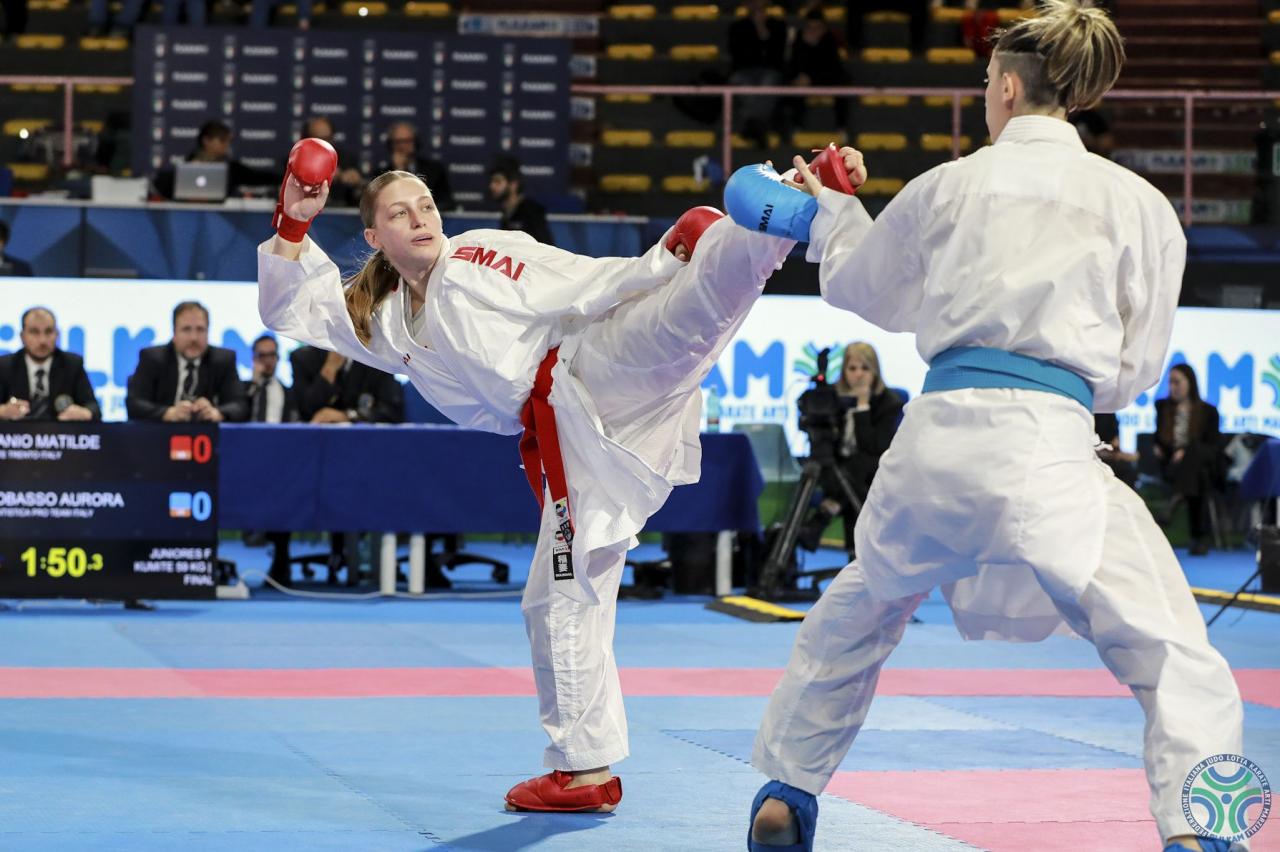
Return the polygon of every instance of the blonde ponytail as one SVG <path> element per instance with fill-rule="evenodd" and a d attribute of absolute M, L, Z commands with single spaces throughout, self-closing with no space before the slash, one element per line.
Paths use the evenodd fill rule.
<path fill-rule="evenodd" d="M 1002 70 L 1016 71 L 1022 80 L 1027 103 L 1032 106 L 1057 106 L 1072 112 L 1094 107 L 1118 79 L 1125 57 L 1123 41 L 1114 23 L 1103 10 L 1090 6 L 1082 6 L 1075 0 L 1042 0 L 1040 16 L 1019 21 L 997 35 L 994 50 Z"/>
<path fill-rule="evenodd" d="M 359 271 L 344 281 L 344 297 L 348 313 L 360 342 L 366 346 L 370 343 L 372 335 L 372 315 L 383 301 L 398 285 L 400 276 L 380 249 L 367 258 Z M 378 194 L 388 185 L 398 180 L 407 179 L 422 181 L 417 175 L 403 171 L 389 171 L 380 175 L 369 183 L 362 194 L 359 206 L 360 217 L 365 228 L 373 228 Z"/>

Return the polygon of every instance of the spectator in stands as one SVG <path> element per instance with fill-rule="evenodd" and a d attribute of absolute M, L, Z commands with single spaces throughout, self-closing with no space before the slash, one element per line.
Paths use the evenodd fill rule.
<path fill-rule="evenodd" d="M 1168 380 L 1168 397 L 1156 401 L 1156 429 L 1153 451 L 1161 463 L 1163 479 L 1171 485 L 1175 498 L 1167 515 L 1171 515 L 1178 501 L 1186 501 L 1191 539 L 1190 551 L 1191 555 L 1205 555 L 1208 551 L 1205 528 L 1208 516 L 1207 501 L 1221 472 L 1220 455 L 1220 417 L 1217 408 L 1200 398 L 1197 379 L 1193 370 L 1186 364 L 1177 364 L 1170 369 Z"/>
<path fill-rule="evenodd" d="M 404 420 L 404 400 L 402 387 L 391 375 L 347 358 L 337 353 L 311 346 L 304 346 L 291 353 L 295 395 L 301 420 L 315 424 L 354 423 L 398 423 Z M 356 585 L 358 581 L 358 566 L 346 535 L 340 532 L 331 532 L 328 581 L 331 585 L 337 582 L 337 571 L 345 563 L 347 567 L 346 585 Z"/>
<path fill-rule="evenodd" d="M 840 54 L 837 39 L 830 27 L 821 8 L 810 8 L 804 15 L 790 42 L 788 62 L 788 81 L 790 85 L 802 87 L 817 86 L 836 86 L 848 84 L 848 76 Z M 782 103 L 786 124 L 803 127 L 806 115 L 806 105 L 804 97 L 786 98 Z M 847 122 L 848 100 L 840 97 L 834 99 L 834 110 L 837 127 L 844 128 Z"/>
<path fill-rule="evenodd" d="M 227 185 L 228 196 L 238 196 L 244 187 L 274 187 L 279 185 L 279 176 L 273 173 L 252 168 L 231 157 L 232 130 L 228 125 L 216 118 L 205 122 L 199 129 L 196 146 L 186 158 L 187 162 L 228 163 Z M 157 173 L 154 180 L 156 190 L 164 197 L 172 199 L 174 184 L 174 169 L 166 168 Z"/>
<path fill-rule="evenodd" d="M 265 29 L 273 23 L 277 8 L 284 0 L 252 0 L 249 25 L 256 29 Z M 313 12 L 313 0 L 296 0 L 297 16 L 297 26 L 299 30 L 305 31 L 310 29 Z"/>
<path fill-rule="evenodd" d="M 785 82 L 786 66 L 787 26 L 782 19 L 768 14 L 768 0 L 747 0 L 747 16 L 733 21 L 728 30 L 728 51 L 730 59 L 730 84 L 745 86 L 780 86 Z M 741 135 L 756 142 L 760 148 L 768 148 L 768 128 L 774 116 L 777 99 L 769 95 L 738 98 Z"/>
<path fill-rule="evenodd" d="M 442 163 L 421 153 L 416 128 L 408 122 L 400 121 L 392 124 L 387 130 L 386 141 L 388 156 L 378 167 L 379 172 L 394 170 L 406 171 L 422 177 L 431 190 L 437 209 L 444 212 L 455 208 L 446 168 Z"/>
<path fill-rule="evenodd" d="M 33 307 L 24 312 L 20 321 L 22 348 L 11 354 L 0 357 L 0 401 L 0 420 L 84 421 L 101 419 L 101 412 L 80 356 L 57 348 L 58 331 L 53 313 L 45 307 Z"/>
<path fill-rule="evenodd" d="M 140 352 L 137 368 L 127 381 L 126 405 L 129 419 L 171 422 L 241 422 L 248 418 L 248 401 L 237 371 L 235 353 L 231 350 L 208 344 L 209 313 L 199 302 L 187 301 L 177 305 L 173 312 L 173 338 L 169 343 L 145 348 Z"/>
<path fill-rule="evenodd" d="M 0 44 L 11 44 L 16 41 L 16 37 L 25 33 L 28 19 L 28 0 L 0 0 L 0 7 L 3 11 L 4 27 L 0 34 Z"/>
<path fill-rule="evenodd" d="M 925 38 L 931 5 L 941 5 L 940 0 L 846 0 L 846 38 L 850 50 L 854 51 L 864 47 L 891 47 L 897 45 L 865 44 L 863 15 L 875 12 L 888 11 L 903 13 L 909 17 L 909 47 L 913 53 L 918 54 L 925 50 Z"/>
<path fill-rule="evenodd" d="M 1094 417 L 1095 423 L 1095 431 L 1100 443 L 1095 449 L 1099 459 L 1109 466 L 1117 478 L 1132 488 L 1136 486 L 1138 453 L 1123 452 L 1120 448 L 1118 417 L 1113 413 L 1096 413 Z"/>
<path fill-rule="evenodd" d="M 32 268 L 27 262 L 7 254 L 6 249 L 9 242 L 11 231 L 7 222 L 0 220 L 0 276 L 33 276 Z"/>
<path fill-rule="evenodd" d="M 101 132 L 97 135 L 91 170 L 98 174 L 120 175 L 126 173 L 131 167 L 132 150 L 131 117 L 127 111 L 113 110 L 106 115 Z"/>
<path fill-rule="evenodd" d="M 123 6 L 119 15 L 113 22 L 109 13 L 108 0 L 90 0 L 88 23 L 90 34 L 103 35 L 110 31 L 111 35 L 131 36 L 134 28 L 146 13 L 151 0 L 123 0 Z M 206 25 L 208 0 L 163 0 L 162 24 L 166 26 L 177 25 L 184 11 L 187 23 L 193 26 L 202 27 Z"/>
<path fill-rule="evenodd" d="M 523 191 L 523 181 L 518 160 L 510 157 L 499 157 L 489 172 L 489 193 L 491 200 L 499 205 L 502 213 L 499 229 L 522 231 L 531 235 L 536 240 L 547 245 L 555 245 L 547 220 L 545 208 L 535 200 L 525 195 Z"/>
<path fill-rule="evenodd" d="M 825 473 L 820 483 L 823 499 L 800 533 L 800 544 L 810 550 L 817 549 L 822 533 L 835 517 L 843 517 L 846 549 L 852 550 L 854 525 L 861 502 L 865 500 L 882 456 L 896 433 L 902 414 L 904 403 L 897 393 L 884 384 L 876 350 L 867 342 L 854 342 L 844 348 L 840 376 L 835 386 L 840 401 L 839 434 L 836 448 L 838 463 L 851 482 L 858 502 L 849 501 L 835 476 Z"/>
<path fill-rule="evenodd" d="M 292 389 L 281 382 L 277 375 L 279 355 L 278 341 L 270 334 L 262 334 L 253 343 L 253 376 L 244 386 L 249 405 L 249 422 L 268 423 L 296 422 L 299 416 Z M 290 556 L 290 533 L 282 531 L 246 535 L 247 542 L 258 544 L 263 540 L 272 544 L 273 554 L 268 576 L 281 586 L 291 585 Z"/>
<path fill-rule="evenodd" d="M 302 136 L 318 138 L 330 143 L 338 153 L 338 169 L 332 184 L 328 203 L 343 206 L 357 206 L 366 179 L 356 166 L 357 160 L 348 152 L 338 146 L 335 141 L 335 131 L 331 120 L 325 116 L 317 115 L 308 119 L 304 126 Z"/>

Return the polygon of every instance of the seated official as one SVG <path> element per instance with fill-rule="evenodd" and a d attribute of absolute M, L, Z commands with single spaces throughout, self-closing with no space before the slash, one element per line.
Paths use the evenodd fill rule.
<path fill-rule="evenodd" d="M 128 380 L 126 402 L 129 419 L 171 422 L 242 422 L 248 418 L 248 403 L 244 387 L 238 375 L 234 351 L 208 344 L 208 311 L 199 302 L 182 302 L 173 311 L 173 337 L 170 343 L 146 348 L 140 352 L 137 368 Z"/>
<path fill-rule="evenodd" d="M 1095 423 L 1095 432 L 1100 442 L 1095 449 L 1098 458 L 1110 467 L 1117 478 L 1132 488 L 1136 487 L 1138 454 L 1125 452 L 1120 449 L 1118 417 L 1113 413 L 1096 413 L 1094 417 Z"/>
<path fill-rule="evenodd" d="M 299 419 L 296 402 L 291 388 L 282 383 L 277 374 L 279 351 L 277 340 L 271 334 L 263 334 L 253 342 L 253 376 L 245 385 L 250 422 L 267 423 L 295 422 Z M 272 559 L 268 576 L 279 585 L 286 586 L 291 585 L 290 552 L 290 533 L 286 531 L 251 534 L 250 538 L 264 539 L 272 545 Z"/>
<path fill-rule="evenodd" d="M 876 351 L 869 343 L 855 342 L 844 348 L 840 377 L 835 386 L 841 404 L 840 415 L 841 430 L 837 447 L 837 462 L 852 484 L 858 503 L 848 499 L 835 476 L 825 470 L 819 482 L 823 499 L 800 533 L 799 543 L 807 549 L 816 551 L 823 531 L 835 517 L 843 517 L 846 550 L 851 552 L 853 547 L 853 529 L 860 503 L 865 500 L 882 456 L 896 433 L 904 404 L 898 394 L 884 385 Z"/>
<path fill-rule="evenodd" d="M 17 352 L 0 357 L 0 411 L 0 420 L 67 421 L 101 420 L 101 412 L 80 356 L 57 348 L 58 331 L 53 313 L 47 308 L 33 307 L 22 314 L 20 338 L 23 345 Z"/>
<path fill-rule="evenodd" d="M 1191 538 L 1190 551 L 1191 555 L 1205 555 L 1208 551 L 1206 529 L 1208 518 L 1208 499 L 1221 475 L 1220 442 L 1220 416 L 1216 407 L 1201 400 L 1194 371 L 1186 363 L 1171 367 L 1168 378 L 1168 397 L 1156 401 L 1156 427 L 1154 451 L 1162 466 L 1162 477 L 1171 486 L 1176 498 L 1182 498 L 1186 502 Z"/>
<path fill-rule="evenodd" d="M 290 357 L 293 374 L 293 387 L 301 421 L 315 424 L 356 423 L 398 423 L 404 421 L 404 404 L 403 389 L 393 376 L 335 353 L 311 345 L 294 350 Z M 358 566 L 353 551 L 355 538 L 340 532 L 331 532 L 328 583 L 337 583 L 337 571 L 345 562 L 347 586 L 358 583 Z"/>

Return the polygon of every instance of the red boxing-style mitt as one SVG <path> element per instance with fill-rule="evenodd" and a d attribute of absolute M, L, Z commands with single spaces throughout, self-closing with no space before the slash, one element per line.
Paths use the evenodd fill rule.
<path fill-rule="evenodd" d="M 674 225 L 670 235 L 664 244 L 665 248 L 674 254 L 677 247 L 682 244 L 688 249 L 691 259 L 699 238 L 708 227 L 726 215 L 721 211 L 709 206 L 700 206 L 691 209 L 682 214 Z"/>
<path fill-rule="evenodd" d="M 854 195 L 856 191 L 845 168 L 843 158 L 833 142 L 819 153 L 817 157 L 809 164 L 809 168 L 820 181 L 824 188 L 829 188 L 848 195 Z"/>
<path fill-rule="evenodd" d="M 297 142 L 290 151 L 288 162 L 289 170 L 303 186 L 312 186 L 331 181 L 337 169 L 338 159 L 337 153 L 330 143 L 318 138 L 306 138 Z"/>

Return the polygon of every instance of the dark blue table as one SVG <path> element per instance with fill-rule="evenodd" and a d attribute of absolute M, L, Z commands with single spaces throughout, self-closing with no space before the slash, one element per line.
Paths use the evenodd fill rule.
<path fill-rule="evenodd" d="M 219 524 L 222 528 L 306 531 L 351 531 L 366 530 L 439 533 L 536 532 L 539 512 L 519 462 L 517 439 L 446 426 L 416 424 L 339 426 L 228 424 L 220 429 Z M 647 531 L 698 532 L 760 529 L 757 501 L 764 485 L 747 437 L 737 434 L 704 434 L 702 476 L 698 484 L 676 487 L 664 507 L 648 522 Z"/>

